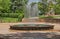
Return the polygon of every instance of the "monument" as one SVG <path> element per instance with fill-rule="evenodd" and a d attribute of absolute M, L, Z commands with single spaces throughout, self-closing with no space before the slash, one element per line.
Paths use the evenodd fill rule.
<path fill-rule="evenodd" d="M 28 5 L 27 7 L 26 5 L 26 12 L 24 14 L 24 18 L 22 19 L 22 23 L 17 25 L 14 25 L 10 26 L 10 29 L 19 30 L 44 30 L 53 29 L 54 27 L 54 25 L 42 24 L 36 22 L 40 22 L 39 21 L 38 15 L 39 16 L 38 10 L 38 6 L 39 5 L 35 4 L 32 6 Z"/>

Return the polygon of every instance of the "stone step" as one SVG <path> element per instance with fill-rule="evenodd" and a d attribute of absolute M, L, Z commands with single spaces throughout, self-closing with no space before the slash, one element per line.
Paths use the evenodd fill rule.
<path fill-rule="evenodd" d="M 39 18 L 32 17 L 34 18 L 24 18 L 23 17 L 22 22 L 39 22 Z"/>

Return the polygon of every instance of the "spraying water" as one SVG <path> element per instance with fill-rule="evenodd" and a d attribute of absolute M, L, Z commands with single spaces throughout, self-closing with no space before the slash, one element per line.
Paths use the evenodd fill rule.
<path fill-rule="evenodd" d="M 24 15 L 25 15 L 25 19 L 26 17 L 29 18 L 34 17 L 38 17 L 39 13 L 38 15 L 38 6 L 39 5 L 35 4 L 31 7 L 31 5 L 27 5 L 26 7 L 26 11 Z"/>

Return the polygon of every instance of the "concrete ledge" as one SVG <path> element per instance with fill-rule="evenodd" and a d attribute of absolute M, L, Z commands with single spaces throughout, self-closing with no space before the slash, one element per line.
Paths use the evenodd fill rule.
<path fill-rule="evenodd" d="M 45 22 L 56 23 L 60 23 L 60 19 L 56 18 L 47 18 L 43 19 L 39 19 L 40 22 Z"/>
<path fill-rule="evenodd" d="M 14 25 L 10 26 L 10 29 L 17 30 L 47 30 L 55 28 L 54 27 L 54 25 L 50 25 L 44 24 L 20 24 L 18 25 Z"/>
<path fill-rule="evenodd" d="M 24 18 L 23 17 L 22 22 L 39 22 L 39 18 L 37 17 L 32 17 L 30 18 Z"/>

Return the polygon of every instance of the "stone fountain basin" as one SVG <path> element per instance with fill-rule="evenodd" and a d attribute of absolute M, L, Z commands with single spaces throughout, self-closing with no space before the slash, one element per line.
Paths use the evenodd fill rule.
<path fill-rule="evenodd" d="M 10 29 L 17 30 L 47 30 L 55 28 L 54 27 L 54 25 L 44 24 L 17 24 L 19 25 L 14 25 L 10 26 Z"/>

